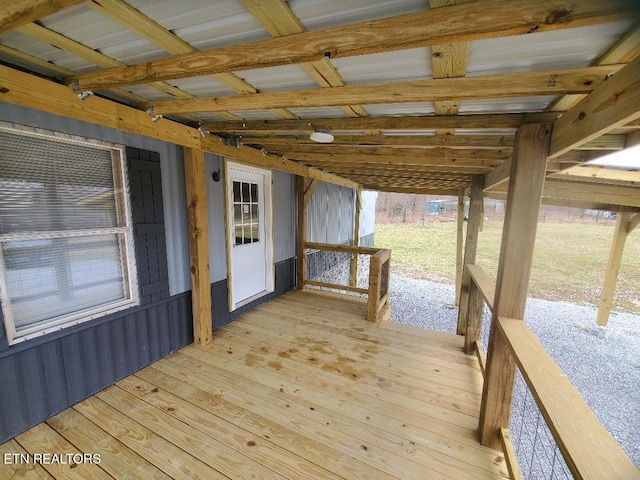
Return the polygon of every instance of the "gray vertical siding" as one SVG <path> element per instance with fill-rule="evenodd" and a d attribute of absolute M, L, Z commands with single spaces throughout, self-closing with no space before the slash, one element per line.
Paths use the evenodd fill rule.
<path fill-rule="evenodd" d="M 226 250 L 225 209 L 225 181 L 223 173 L 223 166 L 224 158 L 210 154 L 205 154 L 205 178 L 207 190 L 207 205 L 208 227 L 210 272 L 210 283 L 214 283 L 227 278 Z M 212 174 L 217 171 L 221 172 L 220 181 L 216 182 L 212 179 Z"/>
<path fill-rule="evenodd" d="M 338 244 L 352 243 L 353 239 L 353 227 L 355 203 L 354 191 L 348 188 L 321 182 L 315 191 L 309 203 L 308 210 L 308 218 L 307 237 L 309 241 L 321 243 Z"/>
<path fill-rule="evenodd" d="M 279 263 L 295 256 L 296 232 L 296 176 L 288 173 L 277 171 L 273 171 L 273 198 L 274 242 L 274 257 L 275 263 Z"/>

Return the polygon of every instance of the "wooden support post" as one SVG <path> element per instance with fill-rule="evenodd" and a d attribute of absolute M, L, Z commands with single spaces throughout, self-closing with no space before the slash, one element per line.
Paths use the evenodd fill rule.
<path fill-rule="evenodd" d="M 495 295 L 480 413 L 479 428 L 480 441 L 482 445 L 497 449 L 501 449 L 500 428 L 508 428 L 513 393 L 516 365 L 505 339 L 496 325 L 498 316 L 523 320 L 527 297 L 539 209 L 541 201 L 551 134 L 551 124 L 531 124 L 520 127 L 517 133 L 510 176 Z"/>
<path fill-rule="evenodd" d="M 297 176 L 297 235 L 296 252 L 297 260 L 296 264 L 297 284 L 297 289 L 304 289 L 304 282 L 307 276 L 307 261 L 305 243 L 306 243 L 307 221 L 307 204 L 305 194 L 307 187 L 307 181 L 306 177 Z"/>
<path fill-rule="evenodd" d="M 184 161 L 189 237 L 190 261 L 194 340 L 194 344 L 198 346 L 206 346 L 212 342 L 212 321 L 209 255 L 205 174 L 204 155 L 203 151 L 184 147 Z"/>
<path fill-rule="evenodd" d="M 597 317 L 597 324 L 601 326 L 606 326 L 608 322 L 613 302 L 613 298 L 621 264 L 622 257 L 627 236 L 630 232 L 631 213 L 627 212 L 619 212 L 617 218 L 613 240 L 606 271 Z"/>
<path fill-rule="evenodd" d="M 482 213 L 484 176 L 480 175 L 475 175 L 472 179 L 468 220 L 465 248 L 463 268 L 470 264 L 475 264 L 478 238 Z M 469 276 L 463 270 L 461 285 L 460 306 L 458 314 L 457 335 L 464 335 L 466 331 L 468 299 Z"/>
<path fill-rule="evenodd" d="M 354 237 L 353 246 L 358 247 L 360 244 L 360 219 L 362 203 L 362 192 L 358 188 L 355 192 L 355 194 L 354 229 Z M 359 254 L 352 254 L 350 264 L 350 287 L 357 287 L 358 283 Z"/>
<path fill-rule="evenodd" d="M 456 256 L 456 282 L 455 305 L 459 306 L 460 304 L 461 287 L 463 267 L 463 248 L 464 212 L 465 200 L 464 189 L 460 189 L 458 193 L 457 218 Z"/>

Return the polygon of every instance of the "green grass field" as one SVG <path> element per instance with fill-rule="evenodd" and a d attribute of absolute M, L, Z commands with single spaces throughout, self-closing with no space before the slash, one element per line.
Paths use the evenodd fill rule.
<path fill-rule="evenodd" d="M 539 223 L 529 291 L 531 297 L 555 301 L 564 301 L 581 304 L 598 305 L 606 266 L 613 237 L 613 226 L 589 223 L 548 223 Z M 392 249 L 392 272 L 408 276 L 446 283 L 455 283 L 456 223 L 452 222 L 429 222 L 423 226 L 419 224 L 375 224 L 375 246 Z M 640 228 L 628 237 L 617 284 L 613 310 L 640 314 Z M 497 270 L 502 231 L 502 221 L 486 220 L 479 238 L 477 264 L 481 265 L 489 276 L 495 279 Z"/>

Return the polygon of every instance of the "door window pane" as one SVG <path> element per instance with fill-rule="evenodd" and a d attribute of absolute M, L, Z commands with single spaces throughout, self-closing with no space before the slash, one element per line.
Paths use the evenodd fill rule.
<path fill-rule="evenodd" d="M 232 181 L 234 201 L 233 208 L 233 220 L 235 235 L 234 246 L 260 242 L 259 193 L 259 187 L 257 183 L 236 181 Z"/>

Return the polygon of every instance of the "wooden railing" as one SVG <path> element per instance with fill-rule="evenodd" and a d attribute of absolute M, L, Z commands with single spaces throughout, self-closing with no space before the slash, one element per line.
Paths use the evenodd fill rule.
<path fill-rule="evenodd" d="M 640 479 L 640 473 L 588 406 L 522 319 L 513 319 L 498 317 L 495 321 L 501 335 L 505 338 L 510 351 L 569 469 L 575 479 Z M 492 313 L 494 308 L 495 284 L 478 265 L 467 265 L 465 273 L 469 279 L 469 292 L 465 323 L 465 353 L 477 355 L 484 358 L 484 353 L 479 341 L 482 324 L 483 303 L 487 304 Z M 502 428 L 501 439 L 511 478 L 522 478 L 507 429 Z"/>
<path fill-rule="evenodd" d="M 304 285 L 328 288 L 367 295 L 367 320 L 377 323 L 388 320 L 390 314 L 389 291 L 389 283 L 391 250 L 368 247 L 361 247 L 305 242 L 305 253 L 309 249 L 346 253 L 353 255 L 370 255 L 369 277 L 368 288 L 357 288 L 357 262 L 355 262 L 356 268 L 350 268 L 350 285 L 345 285 L 309 280 L 305 271 Z"/>

